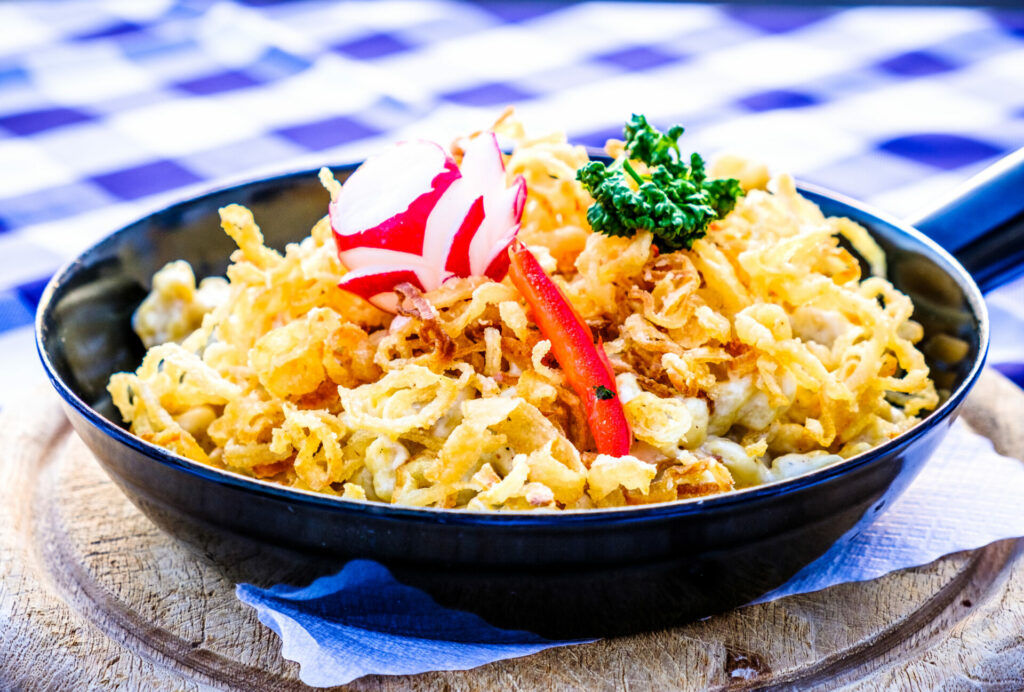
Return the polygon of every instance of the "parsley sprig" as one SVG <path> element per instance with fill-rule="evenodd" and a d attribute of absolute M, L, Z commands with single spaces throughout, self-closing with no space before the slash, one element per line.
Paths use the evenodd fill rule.
<path fill-rule="evenodd" d="M 651 126 L 643 115 L 634 114 L 624 127 L 625 154 L 610 165 L 595 161 L 587 163 L 577 171 L 577 178 L 596 201 L 588 210 L 587 217 L 593 230 L 612 236 L 630 237 L 640 230 L 650 230 L 654 236 L 654 243 L 663 253 L 690 248 L 695 240 L 704 236 L 710 223 L 730 212 L 743 192 L 736 179 L 707 179 L 703 158 L 694 152 L 685 162 L 677 142 L 685 129 L 677 124 L 664 133 Z M 643 162 L 649 171 L 645 174 L 639 173 L 630 161 Z"/>

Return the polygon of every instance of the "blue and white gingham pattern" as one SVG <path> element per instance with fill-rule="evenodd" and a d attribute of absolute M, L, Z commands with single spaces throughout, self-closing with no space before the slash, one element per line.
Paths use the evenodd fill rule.
<path fill-rule="evenodd" d="M 685 122 L 689 146 L 705 152 L 736 150 L 901 215 L 937 199 L 967 177 L 1024 142 L 1024 12 L 923 8 L 828 8 L 524 2 L 481 4 L 453 2 L 217 2 L 157 0 L 150 2 L 0 3 L 0 360 L 4 381 L 0 405 L 40 378 L 31 343 L 31 317 L 46 278 L 64 261 L 122 223 L 190 191 L 267 172 L 357 158 L 393 139 L 414 136 L 440 139 L 485 125 L 511 102 L 534 129 L 565 128 L 574 140 L 600 145 L 632 111 L 647 113 L 656 123 Z"/>

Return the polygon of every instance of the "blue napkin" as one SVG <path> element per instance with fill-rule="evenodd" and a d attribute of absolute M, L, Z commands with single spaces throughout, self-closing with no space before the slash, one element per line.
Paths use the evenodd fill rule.
<path fill-rule="evenodd" d="M 304 588 L 279 585 L 264 590 L 249 584 L 239 584 L 235 591 L 240 600 L 256 609 L 260 621 L 282 638 L 282 656 L 301 663 L 301 679 L 308 685 L 322 687 L 341 685 L 368 674 L 404 675 L 441 670 L 467 670 L 495 661 L 532 654 L 547 648 L 593 640 L 553 641 L 528 632 L 494 628 L 475 614 L 443 608 L 423 591 L 398 583 L 384 566 L 370 560 L 353 560 L 336 575 L 320 578 Z"/>

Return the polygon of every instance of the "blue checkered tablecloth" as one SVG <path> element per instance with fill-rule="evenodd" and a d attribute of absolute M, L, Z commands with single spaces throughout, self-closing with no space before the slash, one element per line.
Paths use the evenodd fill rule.
<path fill-rule="evenodd" d="M 484 4 L 452 2 L 218 2 L 159 0 L 148 2 L 12 2 L 0 7 L 0 406 L 42 381 L 31 341 L 31 319 L 45 281 L 57 267 L 109 231 L 168 201 L 230 180 L 357 158 L 387 142 L 409 135 L 440 139 L 486 125 L 510 102 L 534 129 L 565 128 L 574 140 L 599 145 L 633 112 L 645 112 L 657 123 L 684 122 L 691 147 L 709 153 L 726 149 L 745 153 L 901 215 L 934 201 L 979 169 L 1024 144 L 1024 11 L 922 8 L 834 8 L 523 2 Z M 1024 333 L 1018 324 L 996 338 L 993 360 L 1012 362 Z M 1024 289 L 1009 287 L 989 299 L 996 314 L 1018 314 Z"/>
<path fill-rule="evenodd" d="M 487 125 L 510 103 L 534 130 L 564 129 L 576 141 L 600 146 L 632 112 L 645 113 L 657 124 L 685 123 L 687 146 L 708 154 L 732 149 L 902 216 L 929 205 L 985 166 L 1024 144 L 1024 11 L 935 8 L 820 8 L 638 3 L 410 2 L 99 0 L 92 2 L 0 2 L 0 407 L 9 406 L 44 381 L 33 347 L 31 321 L 44 284 L 54 270 L 97 239 L 146 212 L 204 189 L 266 174 L 358 159 L 396 138 L 422 137 L 440 140 Z M 464 613 L 443 612 L 371 563 L 359 562 L 304 589 L 239 587 L 239 597 L 283 638 L 283 656 L 301 661 L 304 681 L 328 686 L 366 674 L 466 668 L 552 646 L 528 634 L 498 631 Z M 979 524 L 990 533 L 959 534 L 970 521 L 954 522 L 958 540 L 863 576 L 845 572 L 829 583 L 869 577 L 1020 532 L 1013 484 L 961 494 L 1003 508 L 1016 525 L 997 523 L 991 510 Z M 1024 281 L 989 295 L 994 324 L 992 360 L 1024 382 Z M 924 507 L 948 507 L 934 489 L 922 489 Z M 891 535 L 920 535 L 896 513 Z M 964 447 L 961 456 L 978 461 L 986 449 Z M 1013 464 L 1002 471 L 966 480 L 1012 476 Z M 876 562 L 887 543 L 867 543 Z M 862 568 L 870 562 L 855 555 L 850 563 Z M 830 567 L 843 563 L 829 553 Z"/>

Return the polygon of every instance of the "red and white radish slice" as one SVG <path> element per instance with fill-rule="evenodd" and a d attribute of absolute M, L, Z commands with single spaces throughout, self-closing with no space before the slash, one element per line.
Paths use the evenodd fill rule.
<path fill-rule="evenodd" d="M 364 267 L 348 272 L 339 283 L 339 287 L 363 298 L 384 311 L 396 313 L 399 302 L 399 298 L 393 288 L 399 284 L 407 282 L 422 290 L 426 290 L 413 270 L 382 265 Z"/>
<path fill-rule="evenodd" d="M 441 282 L 437 266 L 428 263 L 422 255 L 407 253 L 386 249 L 366 247 L 352 249 L 345 253 L 345 260 L 351 262 L 351 266 L 358 270 L 365 268 L 372 268 L 376 271 L 383 267 L 392 270 L 407 270 L 415 274 L 417 281 L 409 281 L 415 285 L 427 287 L 440 285 Z M 345 281 L 352 272 L 348 272 L 342 280 L 341 284 L 344 288 Z"/>
<path fill-rule="evenodd" d="M 444 266 L 445 275 L 442 277 L 442 281 L 452 276 L 469 276 L 473 275 L 470 259 L 470 247 L 481 225 L 485 219 L 485 205 L 483 197 L 477 197 L 470 206 L 451 240 Z"/>
<path fill-rule="evenodd" d="M 519 229 L 526 191 L 525 180 L 520 176 L 506 188 L 503 157 L 493 133 L 487 133 L 468 141 L 461 166 L 457 166 L 439 145 L 428 142 L 406 142 L 368 160 L 351 175 L 339 192 L 332 179 L 324 183 L 332 193 L 330 216 L 341 260 L 350 270 L 338 286 L 362 296 L 382 309 L 395 312 L 399 300 L 392 289 L 404 280 L 428 292 L 453 276 L 485 275 L 500 281 L 508 270 L 507 250 Z"/>
<path fill-rule="evenodd" d="M 463 176 L 459 183 L 467 181 L 484 198 L 484 219 L 474 234 L 469 247 L 469 275 L 485 275 L 493 259 L 505 253 L 518 231 L 525 191 L 525 180 L 518 175 L 511 188 L 506 187 L 504 162 L 496 136 L 492 133 L 484 133 L 468 141 L 460 169 Z M 501 271 L 500 276 L 490 276 L 498 281 L 506 274 Z"/>
<path fill-rule="evenodd" d="M 347 180 L 328 208 L 339 252 L 343 254 L 350 249 L 368 246 L 422 254 L 425 220 L 443 194 L 461 175 L 453 159 L 436 143 L 424 141 L 410 141 L 397 144 L 385 151 L 369 158 Z"/>
<path fill-rule="evenodd" d="M 483 219 L 483 203 L 475 204 L 479 193 L 474 194 L 470 180 L 463 175 L 451 185 L 440 198 L 425 223 L 423 256 L 426 263 L 438 267 L 440 283 L 451 276 L 470 276 L 468 253 L 469 243 Z M 449 269 L 449 265 L 466 270 Z"/>
<path fill-rule="evenodd" d="M 492 191 L 505 188 L 505 169 L 503 157 L 496 137 L 493 132 L 486 132 L 474 137 L 466 143 L 460 169 L 463 178 L 468 179 L 480 191 Z"/>
<path fill-rule="evenodd" d="M 512 187 L 501 190 L 485 197 L 484 220 L 472 239 L 469 250 L 471 274 L 476 275 L 484 275 L 499 281 L 505 276 L 508 266 L 507 250 L 518 233 L 526 196 L 526 182 L 522 176 L 517 176 Z"/>
<path fill-rule="evenodd" d="M 525 181 L 519 176 L 512 188 L 506 188 L 503 158 L 494 133 L 485 133 L 468 141 L 460 168 L 462 177 L 449 187 L 428 219 L 425 241 L 425 255 L 446 247 L 445 279 L 455 276 L 487 275 L 499 281 L 504 277 L 507 266 L 495 266 L 493 274 L 485 272 L 496 255 L 503 254 L 517 233 L 522 210 L 521 195 L 525 193 Z M 447 244 L 442 240 L 446 236 L 452 239 Z M 511 219 L 512 213 L 517 207 L 519 212 Z"/>

